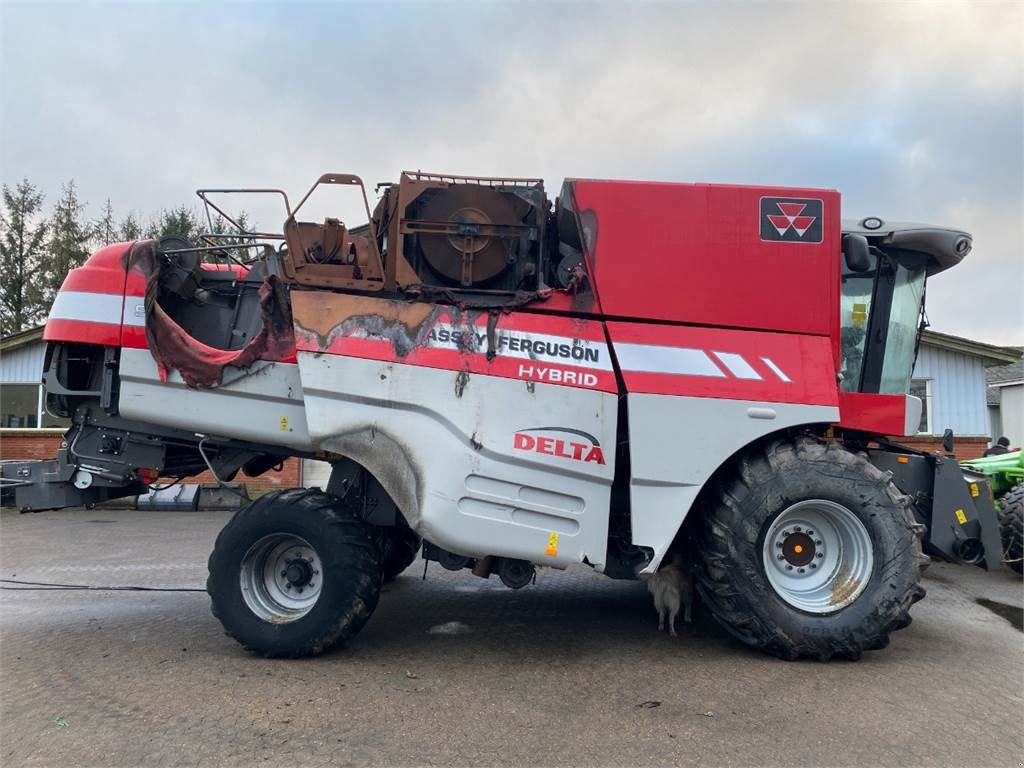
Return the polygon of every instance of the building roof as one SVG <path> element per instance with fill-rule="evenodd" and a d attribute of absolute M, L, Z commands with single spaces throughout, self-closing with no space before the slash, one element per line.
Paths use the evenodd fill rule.
<path fill-rule="evenodd" d="M 45 325 L 41 325 L 35 327 L 26 329 L 16 333 L 0 338 L 0 352 L 8 352 L 18 348 L 42 340 Z"/>
<path fill-rule="evenodd" d="M 1018 362 L 1022 357 L 1022 349 L 1015 347 L 1006 347 L 989 344 L 931 330 L 926 328 L 922 333 L 921 343 L 932 347 L 982 358 L 987 366 L 1003 365 Z"/>
<path fill-rule="evenodd" d="M 1024 359 L 1019 361 L 1005 365 L 988 367 L 985 372 L 987 385 L 987 405 L 992 406 L 1000 406 L 1003 387 L 1018 385 L 1024 385 Z"/>

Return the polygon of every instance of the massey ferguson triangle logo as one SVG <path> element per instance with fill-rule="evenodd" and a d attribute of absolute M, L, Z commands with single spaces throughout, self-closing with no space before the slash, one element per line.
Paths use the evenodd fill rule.
<path fill-rule="evenodd" d="M 575 429 L 556 427 L 543 427 L 520 430 L 514 434 L 513 446 L 515 450 L 544 454 L 585 463 L 606 464 L 603 452 L 596 438 L 588 433 Z"/>
<path fill-rule="evenodd" d="M 760 236 L 763 241 L 774 241 L 816 243 L 822 242 L 823 224 L 823 202 L 819 199 L 806 199 L 763 197 L 760 202 Z"/>

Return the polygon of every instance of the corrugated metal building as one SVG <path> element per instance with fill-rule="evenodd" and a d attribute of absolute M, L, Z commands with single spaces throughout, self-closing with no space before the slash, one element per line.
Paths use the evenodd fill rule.
<path fill-rule="evenodd" d="M 30 428 L 62 426 L 63 422 L 50 416 L 44 412 L 42 400 L 41 381 L 46 344 L 42 341 L 43 328 L 39 326 L 4 338 L 0 347 L 0 406 L 2 410 L 1 428 Z"/>
<path fill-rule="evenodd" d="M 957 436 L 990 436 L 990 422 L 987 406 L 986 368 L 1020 360 L 1020 352 L 1013 348 L 999 347 L 929 330 L 922 333 L 921 343 L 912 378 L 911 393 L 921 398 L 924 402 L 920 431 L 922 435 L 941 436 L 947 428 L 952 429 Z"/>

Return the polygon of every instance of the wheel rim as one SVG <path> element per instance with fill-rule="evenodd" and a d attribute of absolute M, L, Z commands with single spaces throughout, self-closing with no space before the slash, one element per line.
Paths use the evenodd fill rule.
<path fill-rule="evenodd" d="M 855 601 L 868 585 L 873 569 L 873 547 L 869 533 L 863 522 L 847 507 L 828 500 L 805 500 L 790 506 L 777 516 L 765 534 L 763 548 L 763 566 L 769 582 L 777 595 L 790 606 L 809 613 L 826 614 L 837 612 Z"/>
<path fill-rule="evenodd" d="M 265 621 L 272 623 L 285 623 L 302 618 L 314 607 L 320 595 L 322 584 L 322 563 L 316 551 L 307 541 L 295 535 L 281 533 L 264 536 L 250 548 L 242 560 L 240 575 L 242 596 L 250 610 Z"/>

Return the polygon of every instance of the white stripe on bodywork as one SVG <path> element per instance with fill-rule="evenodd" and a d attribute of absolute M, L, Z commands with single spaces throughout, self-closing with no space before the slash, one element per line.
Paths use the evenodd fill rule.
<path fill-rule="evenodd" d="M 119 294 L 112 294 L 72 291 L 59 291 L 49 313 L 49 319 L 69 320 L 121 325 L 123 296 Z"/>
<path fill-rule="evenodd" d="M 699 349 L 621 343 L 614 346 L 621 369 L 629 371 L 702 376 L 725 378 L 726 374 L 721 371 L 704 351 Z"/>
<path fill-rule="evenodd" d="M 769 368 L 785 383 L 790 383 L 791 379 L 769 358 L 765 357 L 761 357 L 762 362 Z"/>
<path fill-rule="evenodd" d="M 742 355 L 735 353 L 712 351 L 716 358 L 721 361 L 736 378 L 748 380 L 762 380 L 762 377 L 753 368 Z"/>
<path fill-rule="evenodd" d="M 145 319 L 145 298 L 140 296 L 125 296 L 124 306 L 122 320 L 124 325 L 129 326 L 144 327 L 146 322 Z"/>

